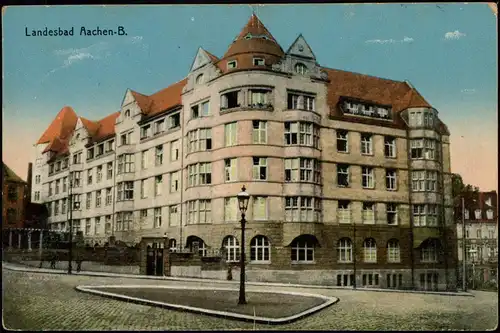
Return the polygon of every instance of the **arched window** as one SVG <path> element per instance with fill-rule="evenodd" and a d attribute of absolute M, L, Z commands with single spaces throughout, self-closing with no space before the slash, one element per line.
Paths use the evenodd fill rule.
<path fill-rule="evenodd" d="M 251 261 L 262 262 L 270 262 L 270 244 L 267 237 L 259 235 L 259 236 L 254 237 L 251 241 L 251 247 L 250 251 L 251 251 L 250 259 Z"/>
<path fill-rule="evenodd" d="M 421 249 L 421 262 L 437 262 L 438 260 L 438 245 L 436 240 L 434 239 L 428 239 L 422 244 Z"/>
<path fill-rule="evenodd" d="M 338 257 L 338 262 L 352 262 L 353 260 L 353 248 L 351 240 L 348 238 L 343 238 L 338 241 L 337 255 Z"/>
<path fill-rule="evenodd" d="M 177 246 L 176 239 L 170 239 L 169 242 L 169 248 L 170 252 L 177 252 Z"/>
<path fill-rule="evenodd" d="M 204 82 L 204 76 L 203 74 L 199 74 L 196 78 L 195 82 L 197 83 L 195 84 L 203 84 Z"/>
<path fill-rule="evenodd" d="M 124 115 L 126 116 L 124 117 L 130 117 L 130 110 L 128 109 L 126 110 Z"/>
<path fill-rule="evenodd" d="M 387 261 L 393 263 L 399 263 L 400 261 L 400 249 L 398 240 L 393 239 L 388 241 L 387 246 Z"/>
<path fill-rule="evenodd" d="M 195 247 L 198 247 L 198 254 L 201 256 L 206 256 L 207 254 L 207 250 L 208 248 L 205 243 L 204 240 L 196 236 L 189 236 L 186 241 L 186 247 L 188 247 L 192 253 L 193 251 L 194 253 Z"/>
<path fill-rule="evenodd" d="M 300 237 L 295 238 L 291 245 L 291 262 L 314 262 L 314 255 L 315 243 L 312 237 L 302 236 L 298 236 Z"/>
<path fill-rule="evenodd" d="M 226 261 L 229 262 L 238 262 L 240 257 L 240 249 L 238 240 L 233 236 L 227 236 L 223 241 L 223 247 L 226 251 Z"/>
<path fill-rule="evenodd" d="M 297 63 L 295 66 L 295 72 L 299 74 L 304 75 L 307 71 L 307 67 L 303 64 L 301 63 Z"/>
<path fill-rule="evenodd" d="M 371 263 L 375 263 L 377 260 L 377 256 L 376 243 L 374 239 L 373 238 L 369 238 L 364 241 L 363 246 L 364 258 L 364 262 Z"/>

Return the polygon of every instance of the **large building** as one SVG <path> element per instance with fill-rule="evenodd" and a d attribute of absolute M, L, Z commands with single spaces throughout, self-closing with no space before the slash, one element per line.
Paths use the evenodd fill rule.
<path fill-rule="evenodd" d="M 134 243 L 147 236 L 169 236 L 172 248 L 188 248 L 198 241 L 201 255 L 208 255 L 212 249 L 224 248 L 227 261 L 237 261 L 239 257 L 239 214 L 236 196 L 244 184 L 251 198 L 247 213 L 248 227 L 245 246 L 249 255 L 249 274 L 257 272 L 261 278 L 295 276 L 298 281 L 325 281 L 332 284 L 349 285 L 366 286 L 436 289 L 455 288 L 457 248 L 451 194 L 449 132 L 434 109 L 410 83 L 391 80 L 321 66 L 301 34 L 285 52 L 256 16 L 252 16 L 221 59 L 200 47 L 185 79 L 149 96 L 127 89 L 120 111 L 94 122 L 78 116 L 71 107 L 64 107 L 38 141 L 32 198 L 49 206 L 51 228 L 62 230 L 68 228 L 69 175 L 73 174 L 72 200 L 79 203 L 72 214 L 76 229 L 84 231 L 87 238 L 100 242 L 112 235 L 125 242 Z"/>
<path fill-rule="evenodd" d="M 497 205 L 498 199 L 496 191 L 479 192 L 464 201 L 464 208 L 463 216 L 457 216 L 458 259 L 463 265 L 463 242 L 465 241 L 466 264 L 469 278 L 469 280 L 474 280 L 476 286 L 487 281 L 497 281 L 498 277 L 498 214 Z M 463 220 L 465 222 L 465 240 L 463 231 Z"/>

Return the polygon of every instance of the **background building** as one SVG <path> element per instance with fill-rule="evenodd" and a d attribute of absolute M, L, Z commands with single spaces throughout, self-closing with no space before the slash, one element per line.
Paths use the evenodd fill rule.
<path fill-rule="evenodd" d="M 28 184 L 12 171 L 8 166 L 3 163 L 2 176 L 2 229 L 13 228 L 22 228 L 24 225 L 25 208 L 26 202 L 25 198 L 28 188 Z"/>
<path fill-rule="evenodd" d="M 456 278 L 456 242 L 451 195 L 449 132 L 434 109 L 411 84 L 319 66 L 311 48 L 301 34 L 285 52 L 254 14 L 221 59 L 200 47 L 186 78 L 149 96 L 129 89 L 124 96 L 121 110 L 98 121 L 78 117 L 70 107 L 64 107 L 38 141 L 32 195 L 35 201 L 47 204 L 52 229 L 67 230 L 70 188 L 73 201 L 81 204 L 71 213 L 76 230 L 82 230 L 88 240 L 101 242 L 110 236 L 129 243 L 138 243 L 142 237 L 169 235 L 172 249 L 192 248 L 196 241 L 203 256 L 224 247 L 228 263 L 239 261 L 239 214 L 236 196 L 244 183 L 252 197 L 247 214 L 248 223 L 247 243 L 250 274 L 257 272 L 262 280 L 293 274 L 300 281 L 323 281 L 330 284 L 403 288 L 443 289 L 455 287 Z"/>
<path fill-rule="evenodd" d="M 472 196 L 465 201 L 465 208 L 464 212 L 465 228 L 466 264 L 468 272 L 469 287 L 472 287 L 472 280 L 474 279 L 475 287 L 480 287 L 484 282 L 488 281 L 496 283 L 498 276 L 498 214 L 497 207 L 498 198 L 495 190 L 490 192 L 480 192 Z M 461 263 L 463 263 L 463 225 L 461 216 L 457 216 L 458 258 Z"/>

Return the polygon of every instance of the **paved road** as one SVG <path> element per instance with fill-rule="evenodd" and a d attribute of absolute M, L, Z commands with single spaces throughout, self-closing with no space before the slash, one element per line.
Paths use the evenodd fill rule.
<path fill-rule="evenodd" d="M 126 278 L 114 278 L 17 272 L 3 269 L 3 307 L 4 325 L 10 329 L 39 330 L 214 330 L 235 329 L 253 329 L 253 324 L 249 323 L 134 304 L 78 292 L 73 288 L 78 285 L 127 284 L 150 285 L 164 284 L 173 285 L 206 286 L 217 285 L 203 282 L 163 281 Z M 272 329 L 287 330 L 291 329 L 320 330 L 483 330 L 495 328 L 497 324 L 498 298 L 497 293 L 475 292 L 476 297 L 467 297 L 339 290 L 307 289 L 302 287 L 301 291 L 334 296 L 340 298 L 340 302 L 311 316 L 290 324 L 274 326 L 256 325 L 256 329 Z M 274 290 L 286 290 L 297 291 L 297 288 L 273 287 Z M 248 286 L 248 290 L 264 288 Z"/>

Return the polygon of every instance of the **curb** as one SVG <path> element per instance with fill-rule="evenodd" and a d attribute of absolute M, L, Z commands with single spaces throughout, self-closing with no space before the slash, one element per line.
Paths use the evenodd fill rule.
<path fill-rule="evenodd" d="M 292 284 L 268 282 L 251 282 L 247 281 L 246 284 L 256 286 L 279 287 L 305 288 L 314 289 L 344 290 L 361 291 L 385 292 L 400 293 L 427 294 L 433 295 L 454 296 L 476 297 L 474 295 L 468 292 L 427 291 L 411 290 L 384 289 L 380 288 L 360 288 L 331 286 L 315 285 Z M 230 281 L 198 278 L 178 277 L 156 276 L 138 275 L 100 272 L 82 271 L 77 274 L 75 270 L 74 275 L 92 276 L 114 278 L 120 277 L 121 278 L 144 279 L 153 280 L 174 281 L 197 282 L 207 282 L 223 284 L 231 284 L 235 285 L 239 284 L 239 281 Z M 20 271 L 36 273 L 55 274 L 67 274 L 66 270 L 59 270 L 21 266 L 22 267 L 16 267 L 8 263 L 2 262 L 2 267 L 14 271 Z"/>
<path fill-rule="evenodd" d="M 255 316 L 223 311 L 213 310 L 170 303 L 156 301 L 96 290 L 95 288 L 149 288 L 171 289 L 200 290 L 213 290 L 238 291 L 238 289 L 230 288 L 194 287 L 165 286 L 133 285 L 102 285 L 100 286 L 75 286 L 76 291 L 94 294 L 101 296 L 143 305 L 155 306 L 163 308 L 202 314 L 251 322 L 266 324 L 282 324 L 289 323 L 313 314 L 338 302 L 339 298 L 314 294 L 294 292 L 273 291 L 263 290 L 252 290 L 251 293 L 267 293 L 291 295 L 311 297 L 319 298 L 325 301 L 321 304 L 291 316 L 276 318 Z"/>

